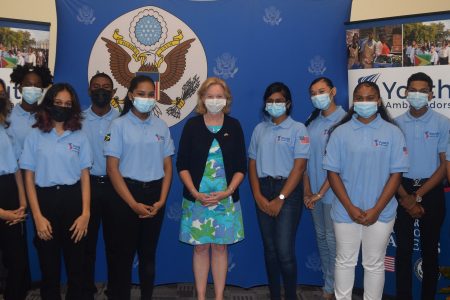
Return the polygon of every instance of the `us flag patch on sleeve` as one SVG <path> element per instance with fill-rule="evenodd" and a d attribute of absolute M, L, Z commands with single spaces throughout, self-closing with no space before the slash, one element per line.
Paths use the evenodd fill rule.
<path fill-rule="evenodd" d="M 300 144 L 308 144 L 310 143 L 309 136 L 300 136 L 299 140 L 300 142 Z"/>

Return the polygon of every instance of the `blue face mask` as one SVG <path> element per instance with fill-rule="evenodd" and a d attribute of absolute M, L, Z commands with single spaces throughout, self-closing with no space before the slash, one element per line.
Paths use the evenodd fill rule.
<path fill-rule="evenodd" d="M 42 89 L 37 87 L 23 87 L 22 90 L 22 97 L 28 104 L 32 105 L 35 103 L 42 97 L 43 93 Z"/>
<path fill-rule="evenodd" d="M 145 98 L 135 97 L 133 102 L 133 106 L 141 113 L 147 113 L 151 111 L 154 107 L 156 103 L 155 99 L 151 98 Z"/>
<path fill-rule="evenodd" d="M 378 103 L 373 101 L 368 101 L 370 102 L 355 102 L 354 105 L 354 111 L 361 117 L 366 119 L 371 117 L 372 116 L 377 112 L 378 108 Z"/>
<path fill-rule="evenodd" d="M 428 95 L 427 93 L 413 92 L 408 92 L 407 99 L 407 100 L 411 106 L 417 110 L 418 110 L 427 105 L 428 103 Z"/>
<path fill-rule="evenodd" d="M 321 94 L 311 97 L 312 103 L 315 108 L 322 110 L 326 110 L 330 107 L 331 101 L 330 97 L 328 93 L 324 93 L 326 94 Z"/>
<path fill-rule="evenodd" d="M 286 111 L 286 103 L 266 103 L 265 109 L 269 114 L 271 116 L 274 118 L 277 118 L 284 114 Z"/>

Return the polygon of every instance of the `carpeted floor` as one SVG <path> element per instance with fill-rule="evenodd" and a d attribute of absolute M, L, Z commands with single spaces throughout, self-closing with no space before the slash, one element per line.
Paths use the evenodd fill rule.
<path fill-rule="evenodd" d="M 155 300 L 184 299 L 196 299 L 194 286 L 190 283 L 179 283 L 175 284 L 163 285 L 155 287 L 153 298 Z M 247 289 L 233 286 L 227 286 L 225 290 L 225 300 L 265 300 L 269 299 L 269 292 L 267 286 L 259 286 Z M 320 287 L 299 285 L 297 289 L 298 300 L 321 300 L 322 291 Z M 105 285 L 99 283 L 98 288 L 98 293 L 95 299 L 98 300 L 106 300 L 105 291 Z M 26 300 L 40 300 L 39 291 L 37 290 L 32 290 Z M 133 286 L 131 293 L 131 300 L 139 299 L 139 286 Z M 214 291 L 212 285 L 208 285 L 207 295 L 207 299 L 214 299 Z M 354 290 L 353 300 L 362 300 L 362 291 L 358 290 Z M 383 300 L 392 300 L 396 297 L 383 297 Z M 0 300 L 4 299 L 0 294 Z"/>

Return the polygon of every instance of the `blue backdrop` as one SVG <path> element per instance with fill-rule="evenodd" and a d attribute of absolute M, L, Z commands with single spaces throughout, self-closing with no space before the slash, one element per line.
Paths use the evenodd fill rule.
<path fill-rule="evenodd" d="M 129 1 L 107 0 L 57 0 L 58 38 L 55 74 L 55 82 L 68 82 L 75 86 L 85 109 L 89 104 L 88 89 L 88 64 L 92 48 L 100 32 L 118 17 L 134 9 L 150 5 L 160 7 L 180 19 L 192 29 L 201 41 L 205 51 L 208 65 L 208 76 L 214 76 L 221 70 L 217 60 L 236 61 L 230 72 L 223 75 L 230 87 L 233 95 L 232 115 L 241 121 L 248 146 L 252 130 L 261 119 L 262 97 L 265 87 L 273 81 L 283 81 L 290 87 L 293 95 L 293 118 L 304 122 L 312 110 L 308 94 L 309 83 L 316 77 L 323 75 L 332 79 L 337 87 L 337 102 L 347 109 L 348 103 L 345 32 L 344 22 L 349 19 L 351 0 L 315 0 L 286 0 L 282 1 L 254 0 L 203 1 L 173 0 L 148 1 L 138 0 Z M 178 237 L 181 206 L 182 184 L 175 173 L 167 204 L 166 213 L 157 255 L 157 283 L 192 282 L 192 248 L 179 242 Z M 266 283 L 262 245 L 256 220 L 254 203 L 247 179 L 240 186 L 246 239 L 229 248 L 229 270 L 227 283 L 247 287 Z M 297 235 L 298 279 L 301 284 L 322 285 L 320 260 L 317 252 L 310 211 L 304 210 Z M 98 281 L 106 281 L 106 271 L 102 245 L 100 243 L 97 275 Z M 170 128 L 176 146 L 186 119 Z M 37 258 L 33 248 L 31 261 L 34 279 L 39 277 Z M 386 291 L 393 293 L 392 282 L 388 282 Z"/>

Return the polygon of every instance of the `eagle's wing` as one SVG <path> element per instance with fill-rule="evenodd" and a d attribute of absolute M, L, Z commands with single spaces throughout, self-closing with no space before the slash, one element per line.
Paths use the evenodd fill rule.
<path fill-rule="evenodd" d="M 165 60 L 167 66 L 166 70 L 161 75 L 161 90 L 165 90 L 171 87 L 177 83 L 180 79 L 185 71 L 186 65 L 186 55 L 192 43 L 196 39 L 190 39 L 183 42 L 177 46 L 171 51 L 166 55 Z"/>
<path fill-rule="evenodd" d="M 165 92 L 161 91 L 160 92 L 160 98 L 158 102 L 160 104 L 166 105 L 170 105 L 172 104 L 172 100 L 170 98 Z"/>
<path fill-rule="evenodd" d="M 121 47 L 112 41 L 106 38 L 102 37 L 102 39 L 106 44 L 107 49 L 110 54 L 110 68 L 113 76 L 118 83 L 127 89 L 131 80 L 134 76 L 134 74 L 130 72 L 128 66 L 131 60 L 131 56 Z"/>

